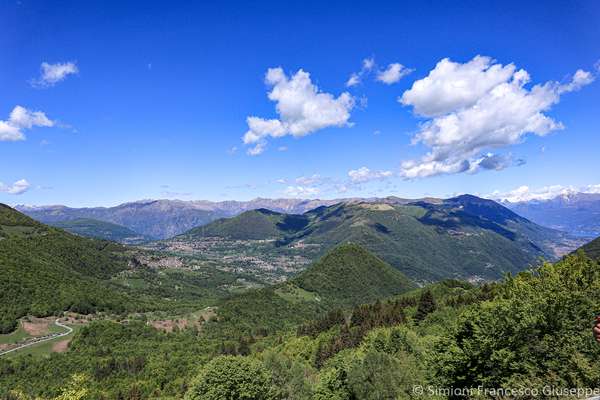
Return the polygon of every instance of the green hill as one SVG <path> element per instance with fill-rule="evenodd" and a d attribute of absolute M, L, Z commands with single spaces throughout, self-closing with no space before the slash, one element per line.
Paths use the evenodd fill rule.
<path fill-rule="evenodd" d="M 582 249 L 590 258 L 596 259 L 600 259 L 600 238 L 598 238 L 583 246 Z"/>
<path fill-rule="evenodd" d="M 298 276 L 291 281 L 302 289 L 316 294 L 324 301 L 336 306 L 352 306 L 377 300 L 404 292 L 414 287 L 413 283 L 403 274 L 363 248 L 354 244 L 343 244 L 334 249 Z"/>
<path fill-rule="evenodd" d="M 361 247 L 353 244 L 344 244 L 332 250 L 297 277 L 285 283 L 261 289 L 252 290 L 235 296 L 223 302 L 218 308 L 218 319 L 213 323 L 208 324 L 207 331 L 211 337 L 237 337 L 262 332 L 275 332 L 298 324 L 335 308 L 346 308 L 403 293 L 415 287 L 407 277 Z"/>
<path fill-rule="evenodd" d="M 265 209 L 258 209 L 256 210 L 248 211 L 231 218 L 222 218 L 207 225 L 192 229 L 180 236 L 191 238 L 210 237 L 223 237 L 233 239 L 249 240 L 270 239 L 279 238 L 287 234 L 296 232 L 306 226 L 309 219 L 301 215 L 290 215 L 276 212 Z"/>
<path fill-rule="evenodd" d="M 88 218 L 81 218 L 72 220 L 52 222 L 50 225 L 80 236 L 108 240 L 126 244 L 135 244 L 150 240 L 149 238 L 139 234 L 130 229 L 120 225 Z"/>
<path fill-rule="evenodd" d="M 507 272 L 517 272 L 537 263 L 540 257 L 552 260 L 558 259 L 555 248 L 559 248 L 568 238 L 566 234 L 534 224 L 495 202 L 471 196 L 461 196 L 451 199 L 428 202 L 402 203 L 343 203 L 327 207 L 323 206 L 300 215 L 291 215 L 259 210 L 245 213 L 235 218 L 224 219 L 190 231 L 179 238 L 198 240 L 211 236 L 240 240 L 278 239 L 271 251 L 284 254 L 289 248 L 310 245 L 302 254 L 316 260 L 338 245 L 349 242 L 359 244 L 415 280 L 431 281 L 449 278 L 469 279 L 475 281 L 486 279 L 497 279 Z"/>
<path fill-rule="evenodd" d="M 147 268 L 136 257 L 159 259 L 159 255 L 143 254 L 142 250 L 134 250 L 113 242 L 82 237 L 40 223 L 5 205 L 0 204 L 0 333 L 10 332 L 16 325 L 17 319 L 25 315 L 46 316 L 69 310 L 85 314 L 104 311 L 114 314 L 158 310 L 175 310 L 204 307 L 227 295 L 229 291 L 220 287 L 233 284 L 238 279 L 237 275 L 209 268 L 193 270 Z"/>
<path fill-rule="evenodd" d="M 0 332 L 6 332 L 14 328 L 17 318 L 27 314 L 47 315 L 63 310 L 70 309 L 85 312 L 104 309 L 124 310 L 125 297 L 101 283 L 113 274 L 127 268 L 127 260 L 123 255 L 124 249 L 113 243 L 82 238 L 39 223 L 0 203 Z"/>

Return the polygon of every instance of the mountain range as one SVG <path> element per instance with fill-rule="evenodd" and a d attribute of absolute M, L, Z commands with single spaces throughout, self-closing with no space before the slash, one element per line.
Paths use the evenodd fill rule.
<path fill-rule="evenodd" d="M 36 206 L 16 205 L 16 209 L 43 223 L 52 224 L 59 224 L 74 233 L 115 240 L 115 235 L 110 232 L 116 229 L 122 231 L 116 235 L 116 240 L 126 243 L 136 243 L 138 236 L 147 239 L 166 239 L 221 218 L 236 216 L 243 212 L 262 208 L 286 214 L 301 214 L 318 207 L 344 203 L 356 204 L 361 202 L 395 204 L 405 204 L 421 201 L 432 203 L 443 201 L 435 198 L 407 199 L 392 196 L 383 198 L 344 198 L 328 200 L 286 199 L 271 199 L 259 198 L 248 201 L 230 201 L 214 202 L 201 200 L 197 201 L 167 200 L 143 200 L 111 207 L 74 208 L 61 205 L 45 206 Z M 600 194 L 575 193 L 546 200 L 535 200 L 518 202 L 498 201 L 503 205 L 520 215 L 542 226 L 564 231 L 577 236 L 592 238 L 600 235 Z M 122 228 L 104 226 L 97 229 L 81 229 L 81 223 L 75 223 L 76 227 L 71 228 L 64 222 L 82 219 L 101 221 L 121 226 Z M 133 234 L 122 235 L 124 228 L 131 230 Z"/>
<path fill-rule="evenodd" d="M 460 278 L 474 280 L 497 279 L 507 272 L 518 272 L 537 262 L 540 257 L 553 260 L 581 244 L 564 233 L 537 225 L 495 202 L 468 195 L 444 200 L 433 199 L 411 202 L 352 202 L 319 207 L 301 214 L 285 214 L 265 209 L 248 211 L 231 218 L 224 218 L 196 228 L 174 238 L 175 242 L 199 242 L 216 238 L 234 241 L 269 240 L 273 242 L 272 251 L 284 254 L 290 249 L 304 249 L 303 254 L 316 259 L 342 243 L 355 243 L 367 249 L 416 281 L 433 281 L 446 278 Z"/>
<path fill-rule="evenodd" d="M 518 202 L 503 201 L 502 204 L 514 211 L 518 214 L 538 224 L 555 229 L 564 231 L 574 235 L 591 238 L 600 236 L 600 194 L 588 193 L 570 193 L 555 197 L 551 199 L 522 201 Z"/>
<path fill-rule="evenodd" d="M 235 201 L 214 202 L 206 201 L 156 200 L 144 200 L 122 204 L 114 207 L 73 208 L 60 205 L 46 206 L 33 206 L 17 205 L 16 209 L 43 223 L 52 224 L 60 222 L 82 219 L 90 219 L 107 222 L 125 227 L 140 235 L 147 236 L 154 239 L 165 239 L 176 235 L 198 226 L 206 224 L 220 218 L 234 216 L 246 211 L 261 208 L 267 208 L 275 211 L 287 213 L 301 213 L 322 205 L 332 205 L 341 200 L 268 199 L 258 198 L 247 202 Z"/>

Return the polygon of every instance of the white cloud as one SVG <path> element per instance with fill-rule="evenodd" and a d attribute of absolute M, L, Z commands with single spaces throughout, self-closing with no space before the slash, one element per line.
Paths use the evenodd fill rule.
<path fill-rule="evenodd" d="M 70 62 L 50 64 L 44 61 L 40 66 L 41 74 L 39 78 L 30 82 L 35 87 L 48 87 L 53 86 L 59 82 L 63 81 L 69 75 L 78 73 L 78 67 L 74 62 Z"/>
<path fill-rule="evenodd" d="M 254 146 L 250 148 L 247 150 L 247 154 L 251 156 L 256 156 L 261 154 L 265 151 L 266 147 L 266 142 L 259 142 Z"/>
<path fill-rule="evenodd" d="M 375 66 L 375 61 L 373 57 L 369 58 L 367 58 L 363 59 L 362 66 L 362 71 L 371 71 Z"/>
<path fill-rule="evenodd" d="M 508 201 L 513 203 L 517 202 L 538 201 L 550 200 L 560 196 L 567 196 L 579 193 L 600 194 L 600 184 L 594 184 L 582 187 L 555 185 L 534 189 L 524 185 L 510 191 L 506 192 L 495 191 L 485 197 L 487 197 L 495 200 Z"/>
<path fill-rule="evenodd" d="M 14 195 L 19 195 L 25 193 L 31 186 L 29 182 L 24 179 L 22 179 L 15 182 L 11 185 L 6 185 L 0 181 L 0 192 L 6 193 Z"/>
<path fill-rule="evenodd" d="M 379 180 L 391 177 L 394 175 L 391 171 L 373 171 L 366 167 L 362 167 L 356 170 L 351 170 L 347 173 L 350 179 L 353 183 L 362 183 L 375 180 Z"/>
<path fill-rule="evenodd" d="M 562 93 L 576 91 L 589 84 L 593 82 L 595 78 L 593 74 L 589 72 L 580 69 L 575 72 L 570 83 L 565 84 L 558 87 L 558 92 L 562 94 Z"/>
<path fill-rule="evenodd" d="M 295 179 L 295 183 L 302 185 L 311 185 L 316 184 L 321 182 L 322 180 L 321 176 L 318 174 L 314 174 L 311 176 L 307 176 L 309 177 L 303 176 L 299 177 Z"/>
<path fill-rule="evenodd" d="M 23 131 L 35 127 L 51 127 L 55 125 L 55 122 L 51 120 L 41 111 L 31 111 L 21 106 L 16 106 L 10 114 L 8 120 L 0 120 L 0 141 L 13 141 L 24 140 L 25 138 Z"/>
<path fill-rule="evenodd" d="M 361 70 L 356 73 L 352 73 L 346 84 L 347 87 L 352 87 L 357 85 L 362 82 L 362 77 L 370 72 L 376 66 L 375 61 L 373 57 L 363 59 L 362 64 Z"/>
<path fill-rule="evenodd" d="M 361 81 L 361 79 L 358 73 L 352 73 L 346 84 L 347 87 L 350 87 L 358 85 Z"/>
<path fill-rule="evenodd" d="M 399 81 L 403 77 L 411 73 L 412 71 L 411 69 L 407 68 L 402 65 L 398 63 L 393 63 L 388 65 L 386 69 L 378 72 L 376 78 L 379 81 L 389 85 L 393 84 Z"/>
<path fill-rule="evenodd" d="M 276 138 L 289 135 L 296 137 L 301 137 L 328 127 L 335 127 L 350 126 L 350 113 L 355 103 L 353 97 L 346 91 L 336 98 L 332 95 L 321 91 L 312 83 L 309 73 L 301 70 L 289 78 L 285 74 L 281 68 L 272 68 L 267 71 L 265 81 L 272 89 L 268 94 L 269 99 L 276 102 L 276 110 L 279 115 L 279 119 L 265 119 L 254 116 L 248 116 L 247 121 L 249 129 L 242 138 L 245 145 L 255 144 L 254 148 L 249 150 L 249 154 L 256 155 L 264 151 L 268 137 Z"/>
<path fill-rule="evenodd" d="M 403 105 L 412 106 L 415 112 L 420 115 L 430 117 L 445 114 L 464 107 L 472 106 L 483 96 L 498 85 L 507 81 L 511 78 L 515 70 L 515 66 L 511 64 L 505 66 L 494 64 L 492 59 L 488 57 L 477 56 L 470 61 L 463 64 L 454 62 L 447 58 L 440 60 L 427 77 L 414 82 L 411 89 L 405 91 L 399 100 Z"/>
<path fill-rule="evenodd" d="M 419 178 L 443 174 L 466 172 L 475 172 L 481 167 L 491 166 L 492 159 L 486 160 L 482 153 L 520 143 L 527 133 L 543 136 L 554 130 L 563 129 L 562 124 L 543 114 L 559 101 L 561 94 L 577 90 L 593 81 L 594 76 L 579 69 L 568 83 L 549 82 L 535 85 L 529 89 L 525 86 L 531 78 L 525 70 L 518 70 L 511 64 L 503 66 L 486 57 L 478 56 L 465 64 L 455 63 L 447 59 L 440 61 L 427 77 L 415 82 L 410 90 L 406 91 L 399 100 L 402 104 L 412 106 L 416 113 L 429 119 L 421 125 L 420 130 L 413 138 L 413 144 L 422 143 L 431 150 L 419 160 L 406 161 L 402 163 L 402 174 L 407 178 Z M 495 155 L 497 161 L 503 156 Z"/>
<path fill-rule="evenodd" d="M 284 192 L 286 196 L 295 197 L 312 197 L 317 195 L 321 192 L 318 188 L 306 186 L 288 186 Z"/>

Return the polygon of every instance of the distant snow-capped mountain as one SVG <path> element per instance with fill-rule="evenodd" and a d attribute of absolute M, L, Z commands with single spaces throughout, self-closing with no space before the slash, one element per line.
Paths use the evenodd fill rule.
<path fill-rule="evenodd" d="M 548 227 L 564 231 L 574 235 L 589 237 L 595 237 L 600 236 L 600 193 L 576 193 L 570 192 L 562 194 L 550 199 L 537 199 L 526 201 L 513 202 L 507 201 L 501 201 L 502 204 L 511 209 L 518 214 L 538 224 Z"/>

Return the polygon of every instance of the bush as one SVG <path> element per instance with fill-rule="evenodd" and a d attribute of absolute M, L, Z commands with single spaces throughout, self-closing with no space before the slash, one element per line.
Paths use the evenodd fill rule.
<path fill-rule="evenodd" d="M 270 372 L 266 369 L 260 361 L 252 358 L 237 356 L 222 356 L 214 359 L 204 366 L 186 396 L 185 400 L 267 400 L 276 398 Z"/>

